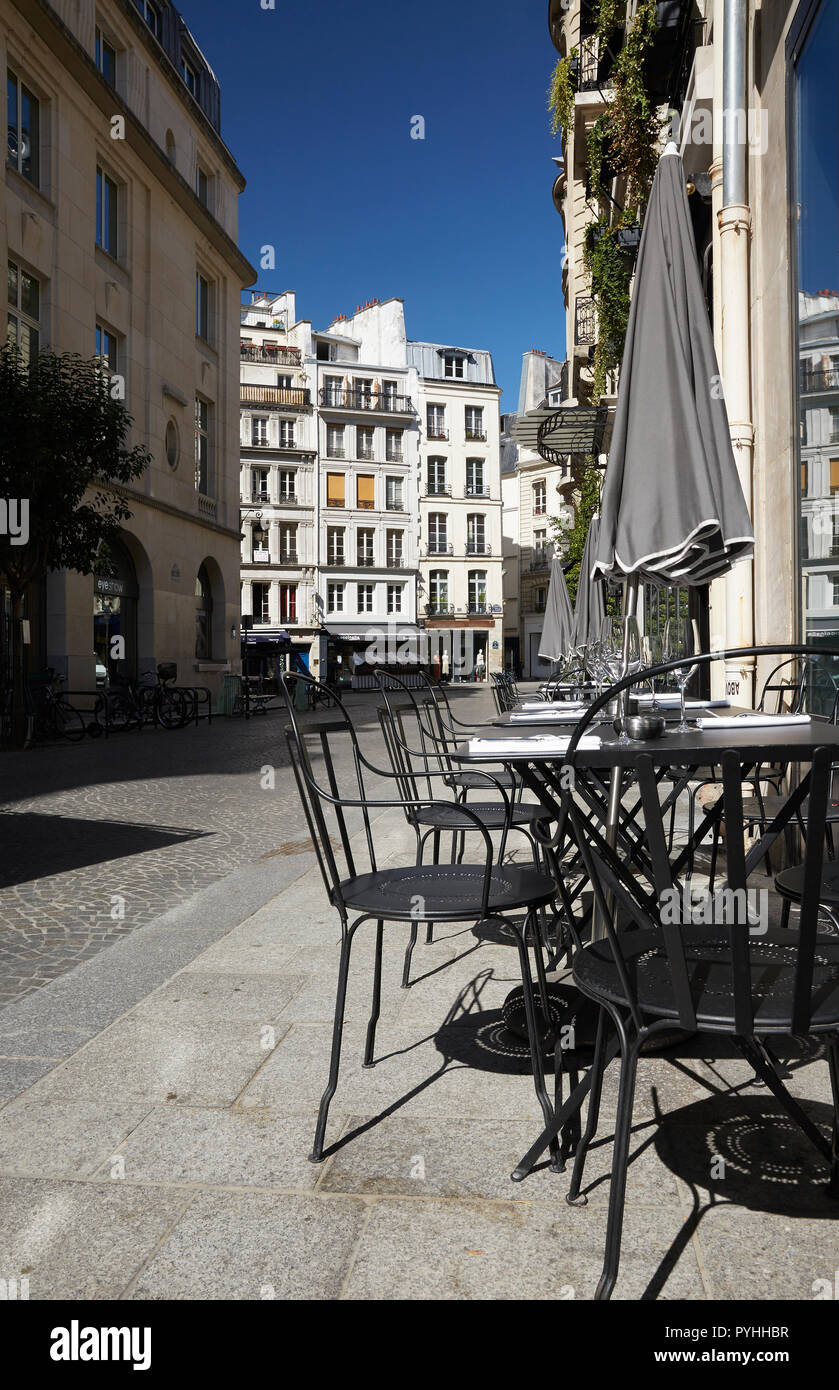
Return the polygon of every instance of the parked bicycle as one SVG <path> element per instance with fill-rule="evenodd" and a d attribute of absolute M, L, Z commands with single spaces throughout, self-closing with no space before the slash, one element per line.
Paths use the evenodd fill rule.
<path fill-rule="evenodd" d="M 63 738 L 74 743 L 84 739 L 86 728 L 83 716 L 71 703 L 62 690 L 64 678 L 52 668 L 48 668 L 45 672 L 28 678 L 25 687 L 25 700 L 27 715 L 31 717 L 31 732 L 27 741 L 56 738 Z"/>
<path fill-rule="evenodd" d="M 183 691 L 172 686 L 177 676 L 177 668 L 174 663 L 160 663 L 155 672 L 143 672 L 135 683 L 127 680 L 111 685 L 105 696 L 105 712 L 109 732 L 122 732 L 152 723 L 169 730 L 182 727 L 189 717 L 190 707 Z"/>

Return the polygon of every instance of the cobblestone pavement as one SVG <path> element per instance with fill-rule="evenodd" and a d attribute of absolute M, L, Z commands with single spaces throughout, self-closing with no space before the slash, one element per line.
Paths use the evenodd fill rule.
<path fill-rule="evenodd" d="M 288 763 L 283 734 L 284 717 L 278 709 L 248 722 L 224 718 L 176 732 L 150 730 L 77 745 L 63 744 L 0 754 L 0 1006 L 25 996 L 237 868 L 267 856 L 308 851 L 309 839 Z M 349 696 L 348 702 L 372 760 L 382 762 L 374 695 Z M 491 697 L 485 689 L 457 692 L 481 718 L 490 713 Z M 261 786 L 265 766 L 277 768 L 274 790 Z"/>

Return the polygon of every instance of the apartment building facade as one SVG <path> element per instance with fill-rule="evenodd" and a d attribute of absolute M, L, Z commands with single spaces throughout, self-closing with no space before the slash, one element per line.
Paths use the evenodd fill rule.
<path fill-rule="evenodd" d="M 107 574 L 56 573 L 28 597 L 32 670 L 50 664 L 66 675 L 70 688 L 93 690 L 97 660 L 113 673 L 135 676 L 162 661 L 176 661 L 180 679 L 216 688 L 239 653 L 238 320 L 241 289 L 255 278 L 253 269 L 237 249 L 238 198 L 245 182 L 221 137 L 219 85 L 194 38 L 169 0 L 4 0 L 0 47 L 7 74 L 8 146 L 0 203 L 0 243 L 9 266 L 8 336 L 27 354 L 44 349 L 101 358 L 122 384 L 133 425 L 132 443 L 142 442 L 154 457 L 150 469 L 126 494 L 131 511 Z"/>
<path fill-rule="evenodd" d="M 417 374 L 421 438 L 419 471 L 420 599 L 430 658 L 445 656 L 453 679 L 503 669 L 503 557 L 501 511 L 500 424 L 500 388 L 496 385 L 491 354 L 487 351 L 415 341 L 408 343 L 408 358 Z"/>

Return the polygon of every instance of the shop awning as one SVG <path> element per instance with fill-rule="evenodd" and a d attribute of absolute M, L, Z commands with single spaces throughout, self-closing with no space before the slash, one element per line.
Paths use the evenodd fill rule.
<path fill-rule="evenodd" d="M 349 622 L 340 625 L 326 626 L 326 631 L 333 640 L 370 643 L 379 640 L 394 640 L 401 642 L 415 640 L 424 635 L 423 630 L 411 623 L 377 623 L 368 621 L 355 623 Z"/>
<path fill-rule="evenodd" d="M 287 645 L 291 643 L 291 637 L 285 629 L 272 632 L 261 631 L 257 633 L 250 631 L 242 633 L 242 642 L 250 646 L 269 644 L 276 644 Z"/>
<path fill-rule="evenodd" d="M 537 451 L 547 462 L 563 464 L 567 455 L 597 455 L 601 450 L 603 436 L 609 413 L 608 407 L 569 406 L 560 408 L 544 407 L 531 411 L 518 419 L 513 429 L 513 434 L 520 446 Z"/>

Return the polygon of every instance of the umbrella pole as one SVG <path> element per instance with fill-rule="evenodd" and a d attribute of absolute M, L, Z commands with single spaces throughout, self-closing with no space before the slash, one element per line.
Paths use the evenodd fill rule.
<path fill-rule="evenodd" d="M 622 777 L 622 768 L 618 765 L 611 769 L 609 800 L 607 816 L 606 839 L 610 848 L 616 848 L 621 795 Z M 637 606 L 639 583 L 637 575 L 632 575 L 625 581 L 623 600 L 623 617 L 627 618 L 635 615 Z M 606 933 L 606 926 L 595 903 L 592 931 L 592 940 L 604 939 Z M 625 624 L 622 669 L 622 676 L 627 675 L 629 662 L 629 627 Z M 610 915 L 613 907 L 611 894 L 607 900 Z M 625 709 L 629 702 L 625 695 L 623 702 Z"/>

